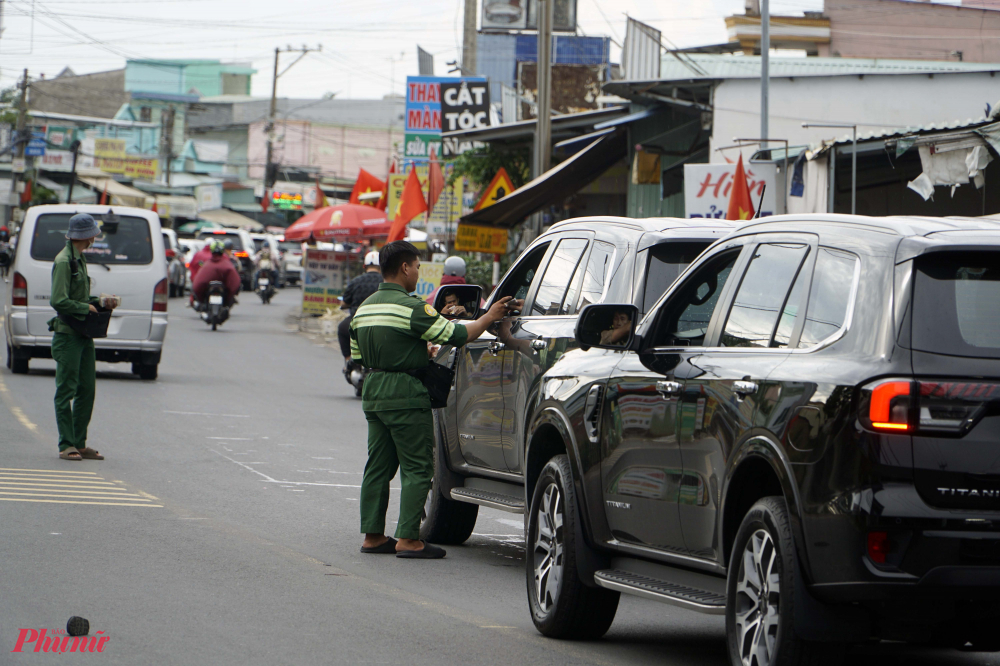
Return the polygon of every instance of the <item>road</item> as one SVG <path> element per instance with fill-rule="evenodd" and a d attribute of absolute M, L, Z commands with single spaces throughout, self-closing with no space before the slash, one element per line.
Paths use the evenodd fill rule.
<path fill-rule="evenodd" d="M 607 637 L 590 643 L 547 640 L 534 631 L 526 605 L 522 538 L 519 517 L 483 509 L 471 540 L 439 561 L 407 561 L 359 554 L 358 495 L 366 448 L 366 424 L 357 399 L 340 374 L 339 350 L 297 332 L 286 320 L 301 292 L 288 288 L 267 307 L 248 294 L 222 329 L 213 333 L 176 299 L 170 301 L 170 328 L 157 382 L 140 381 L 123 365 L 99 364 L 97 400 L 89 443 L 107 456 L 106 461 L 58 461 L 52 401 L 54 362 L 34 360 L 28 376 L 0 372 L 0 664 L 237 664 L 630 664 L 725 665 L 724 621 L 625 596 Z M 92 633 L 110 637 L 102 653 L 61 655 L 12 651 L 22 629 L 61 629 L 72 614 L 89 618 Z M 999 664 L 1000 657 L 878 645 L 852 651 L 853 665 Z M 398 479 L 390 503 L 390 531 L 395 526 Z"/>

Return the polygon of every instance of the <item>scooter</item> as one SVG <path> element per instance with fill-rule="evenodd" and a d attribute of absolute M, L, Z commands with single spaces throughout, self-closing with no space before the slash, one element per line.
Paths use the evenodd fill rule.
<path fill-rule="evenodd" d="M 364 382 L 369 372 L 368 368 L 352 360 L 349 361 L 344 370 L 345 380 L 355 388 L 355 393 L 357 397 L 361 397 Z"/>
<path fill-rule="evenodd" d="M 268 304 L 275 293 L 275 289 L 272 283 L 271 276 L 271 271 L 269 267 L 262 266 L 258 271 L 255 289 L 263 304 Z"/>
<path fill-rule="evenodd" d="M 208 301 L 205 305 L 201 315 L 204 321 L 211 326 L 213 331 L 217 330 L 217 326 L 222 324 L 228 319 L 230 308 L 224 304 L 224 296 L 225 292 L 223 283 L 220 281 L 211 281 L 209 284 L 208 295 Z"/>

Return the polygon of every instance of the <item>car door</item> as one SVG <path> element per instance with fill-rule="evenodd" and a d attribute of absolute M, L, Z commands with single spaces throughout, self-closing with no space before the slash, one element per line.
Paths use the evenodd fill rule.
<path fill-rule="evenodd" d="M 497 332 L 507 319 L 492 325 L 482 336 L 459 349 L 460 357 L 456 366 L 456 408 L 459 445 L 463 457 L 469 465 L 498 470 L 507 470 L 502 444 L 502 425 L 504 418 L 504 400 L 501 377 L 504 359 L 501 354 L 502 344 L 497 341 Z M 549 242 L 543 242 L 528 250 L 509 272 L 495 291 L 491 301 L 504 296 L 511 296 L 517 299 L 526 299 L 540 276 L 540 268 L 550 246 Z"/>
<path fill-rule="evenodd" d="M 526 423 L 528 404 L 533 397 L 537 379 L 565 352 L 575 347 L 575 330 L 577 306 L 583 286 L 593 299 L 595 289 L 599 298 L 610 275 L 610 263 L 614 257 L 614 246 L 600 241 L 595 263 L 600 263 L 600 286 L 595 286 L 594 276 L 586 276 L 589 263 L 585 260 L 592 233 L 571 232 L 559 238 L 554 251 L 546 264 L 538 287 L 522 312 L 500 322 L 498 342 L 502 343 L 504 411 L 502 439 L 506 462 L 511 471 L 520 472 L 522 468 L 524 430 Z"/>
<path fill-rule="evenodd" d="M 689 374 L 688 359 L 703 347 L 717 308 L 724 303 L 731 273 L 741 258 L 745 241 L 734 240 L 709 255 L 668 292 L 666 299 L 646 318 L 640 331 L 643 337 L 642 353 L 626 352 L 609 379 L 605 402 L 609 425 L 602 452 L 602 480 L 607 521 L 615 539 L 623 544 L 643 546 L 683 555 L 687 553 L 678 507 L 684 472 L 678 437 L 678 409 L 683 377 Z"/>
<path fill-rule="evenodd" d="M 683 385 L 679 398 L 678 437 L 683 469 L 680 485 L 678 506 L 686 547 L 693 556 L 714 560 L 721 558 L 718 524 L 720 517 L 721 483 L 727 463 L 736 447 L 748 436 L 754 426 L 756 413 L 765 394 L 765 381 L 788 354 L 788 345 L 804 295 L 804 280 L 795 280 L 814 255 L 815 236 L 804 234 L 765 234 L 754 239 L 751 252 L 745 255 L 746 266 L 732 282 L 732 296 L 723 302 L 723 316 L 718 317 L 703 349 L 684 351 L 677 379 Z"/>

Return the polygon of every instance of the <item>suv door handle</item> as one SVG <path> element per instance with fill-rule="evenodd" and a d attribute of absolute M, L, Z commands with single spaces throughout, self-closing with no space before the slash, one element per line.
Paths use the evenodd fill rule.
<path fill-rule="evenodd" d="M 734 381 L 733 386 L 733 391 L 742 398 L 757 391 L 758 386 L 755 382 L 749 381 Z"/>
<path fill-rule="evenodd" d="M 536 339 L 531 341 L 530 345 L 533 350 L 542 350 L 546 348 L 548 344 L 544 340 L 540 339 Z"/>
<path fill-rule="evenodd" d="M 656 391 L 665 397 L 671 395 L 675 395 L 680 393 L 683 385 L 679 382 L 673 381 L 656 381 Z"/>
<path fill-rule="evenodd" d="M 504 349 L 505 344 L 497 341 L 491 341 L 488 345 L 487 350 L 494 356 Z"/>

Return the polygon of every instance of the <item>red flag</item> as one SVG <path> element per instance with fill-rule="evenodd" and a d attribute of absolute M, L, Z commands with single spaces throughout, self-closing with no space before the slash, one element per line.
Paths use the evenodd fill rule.
<path fill-rule="evenodd" d="M 384 182 L 365 170 L 360 168 L 359 174 L 349 199 L 349 203 L 356 204 L 366 204 L 360 200 L 359 195 L 369 192 L 384 192 L 386 187 Z M 366 205 L 374 205 L 374 203 L 369 203 Z"/>
<path fill-rule="evenodd" d="M 394 158 L 390 165 L 387 176 L 385 189 L 383 189 L 383 193 L 376 207 L 382 211 L 386 210 L 388 199 L 388 186 L 392 175 L 396 173 L 396 161 Z"/>
<path fill-rule="evenodd" d="M 402 194 L 388 237 L 387 242 L 404 239 L 408 222 L 419 214 L 427 211 L 427 207 L 415 168 L 410 173 L 406 181 Z"/>
<path fill-rule="evenodd" d="M 107 182 L 105 180 L 104 188 L 100 198 L 99 205 L 105 205 L 108 203 Z"/>
<path fill-rule="evenodd" d="M 427 200 L 428 208 L 427 215 L 429 216 L 444 189 L 445 182 L 440 163 L 435 156 L 434 148 L 432 147 L 430 151 L 430 161 L 428 183 L 428 196 Z"/>
<path fill-rule="evenodd" d="M 316 185 L 316 196 L 315 200 L 314 209 L 318 209 L 329 205 L 327 200 L 325 194 L 321 188 L 319 179 L 317 176 Z"/>
<path fill-rule="evenodd" d="M 151 208 L 151 212 L 155 212 L 158 213 L 158 205 L 156 201 L 154 199 L 154 202 Z"/>
<path fill-rule="evenodd" d="M 754 209 L 743 165 L 742 154 L 740 156 L 733 179 L 733 185 L 730 196 L 726 219 L 731 220 L 748 220 L 753 218 L 754 214 Z"/>
<path fill-rule="evenodd" d="M 32 180 L 25 180 L 25 185 L 24 190 L 21 194 L 20 199 L 20 204 L 24 205 L 30 203 L 32 198 Z"/>
<path fill-rule="evenodd" d="M 269 192 L 265 189 L 261 200 L 261 204 L 262 212 L 266 214 L 268 210 L 269 204 Z"/>

